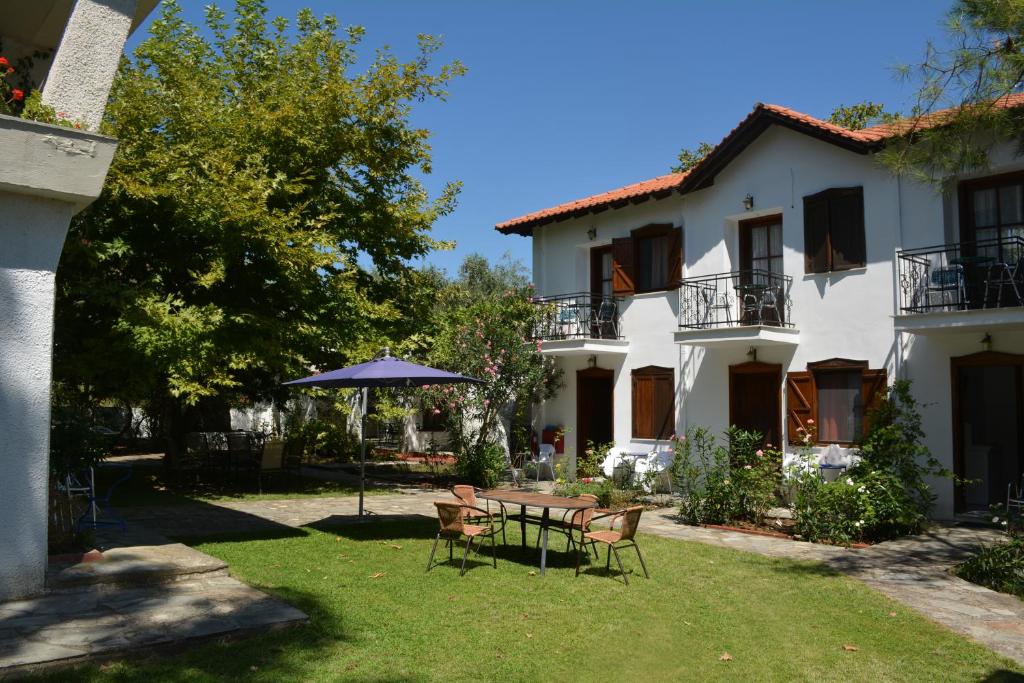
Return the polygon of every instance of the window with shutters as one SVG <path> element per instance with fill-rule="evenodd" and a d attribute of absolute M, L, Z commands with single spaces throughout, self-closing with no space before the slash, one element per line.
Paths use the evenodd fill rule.
<path fill-rule="evenodd" d="M 865 432 L 871 411 L 885 394 L 887 386 L 887 372 L 883 369 L 870 369 L 867 362 L 836 358 L 807 365 L 807 371 L 788 372 L 786 386 L 787 416 L 787 430 L 790 443 L 802 445 L 806 434 L 816 433 L 815 445 L 830 444 L 850 445 L 858 442 Z"/>
<path fill-rule="evenodd" d="M 983 242 L 971 247 L 977 256 L 989 256 L 1012 263 L 1017 256 L 1003 253 L 1007 248 L 1006 242 L 1024 236 L 1024 173 L 1016 172 L 969 181 L 961 184 L 961 240 L 968 243 Z"/>
<path fill-rule="evenodd" d="M 674 406 L 674 371 L 670 368 L 650 366 L 632 370 L 632 438 L 659 439 L 668 439 L 674 432 L 675 415 Z"/>
<path fill-rule="evenodd" d="M 863 187 L 833 188 L 804 198 L 805 273 L 817 273 L 846 270 L 866 266 L 866 251 L 863 194 Z"/>
<path fill-rule="evenodd" d="M 619 296 L 673 289 L 679 286 L 682 278 L 682 229 L 668 224 L 653 224 L 632 231 L 630 237 L 613 239 L 611 247 L 612 269 L 612 290 Z"/>

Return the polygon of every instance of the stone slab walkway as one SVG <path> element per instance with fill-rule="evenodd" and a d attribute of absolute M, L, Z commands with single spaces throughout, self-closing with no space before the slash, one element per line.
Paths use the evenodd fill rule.
<path fill-rule="evenodd" d="M 1024 603 L 1012 596 L 1004 595 L 964 581 L 950 574 L 949 569 L 981 545 L 998 541 L 1003 536 L 992 530 L 959 526 L 939 526 L 927 534 L 856 550 L 686 525 L 678 522 L 673 508 L 645 514 L 640 531 L 687 541 L 701 542 L 772 557 L 818 562 L 859 580 L 954 631 L 965 635 L 1024 665 Z M 322 498 L 286 500 L 246 501 L 127 509 L 123 511 L 131 526 L 141 526 L 171 537 L 190 537 L 271 532 L 287 533 L 297 527 L 337 523 L 356 519 L 357 497 Z M 366 508 L 383 520 L 435 515 L 432 501 L 450 495 L 445 491 L 408 489 L 401 494 L 367 496 Z"/>

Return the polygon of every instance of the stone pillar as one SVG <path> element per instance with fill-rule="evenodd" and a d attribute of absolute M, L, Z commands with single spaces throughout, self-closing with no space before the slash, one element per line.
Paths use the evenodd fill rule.
<path fill-rule="evenodd" d="M 47 558 L 47 511 L 52 335 L 55 271 L 74 206 L 60 200 L 0 192 L 0 324 L 0 497 L 2 513 L 0 535 L 0 599 L 21 597 L 42 591 Z"/>
<path fill-rule="evenodd" d="M 122 48 L 130 31 L 135 12 L 136 0 L 77 0 L 73 9 L 54 57 L 42 94 L 43 102 L 68 115 L 71 120 L 81 121 L 87 130 L 98 130 L 102 118 L 110 88 L 117 70 Z"/>

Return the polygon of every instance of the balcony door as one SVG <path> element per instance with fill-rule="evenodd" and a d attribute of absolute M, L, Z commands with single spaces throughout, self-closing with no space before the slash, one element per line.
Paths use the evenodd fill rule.
<path fill-rule="evenodd" d="M 591 292 L 597 301 L 607 298 L 611 298 L 614 294 L 613 287 L 613 254 L 611 245 L 600 247 L 590 249 L 591 259 Z"/>
<path fill-rule="evenodd" d="M 973 255 L 996 258 L 1008 262 L 1014 262 L 1019 254 L 1008 244 L 1016 239 L 1024 239 L 1024 173 L 1014 173 L 994 176 L 964 183 L 961 187 L 961 241 L 968 243 L 980 242 Z"/>
<path fill-rule="evenodd" d="M 729 384 L 730 424 L 748 431 L 755 431 L 763 435 L 764 443 L 779 447 L 781 443 L 781 365 L 758 362 L 748 362 L 729 367 Z"/>
<path fill-rule="evenodd" d="M 777 215 L 739 222 L 739 235 L 740 276 L 736 292 L 743 324 L 760 324 L 781 325 L 784 321 L 784 292 L 782 288 L 783 262 L 782 215 Z"/>

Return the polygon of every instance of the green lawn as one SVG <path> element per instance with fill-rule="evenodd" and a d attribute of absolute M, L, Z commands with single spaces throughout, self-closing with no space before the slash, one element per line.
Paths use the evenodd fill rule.
<path fill-rule="evenodd" d="M 177 655 L 136 659 L 52 675 L 44 680 L 169 682 L 238 680 L 253 681 L 437 681 L 653 680 L 830 681 L 1014 680 L 1020 670 L 1005 659 L 930 622 L 851 579 L 834 575 L 816 565 L 775 560 L 715 547 L 646 536 L 640 538 L 653 578 L 633 574 L 630 587 L 604 574 L 603 564 L 574 579 L 570 556 L 555 552 L 546 578 L 535 575 L 535 556 L 522 557 L 517 548 L 499 548 L 498 569 L 477 561 L 462 579 L 456 567 L 442 565 L 424 574 L 435 523 L 394 523 L 302 530 L 286 538 L 199 544 L 201 550 L 228 561 L 234 576 L 295 603 L 311 616 L 310 625 L 241 640 L 206 644 Z M 627 567 L 640 568 L 626 553 Z M 719 661 L 727 651 L 732 661 Z"/>

